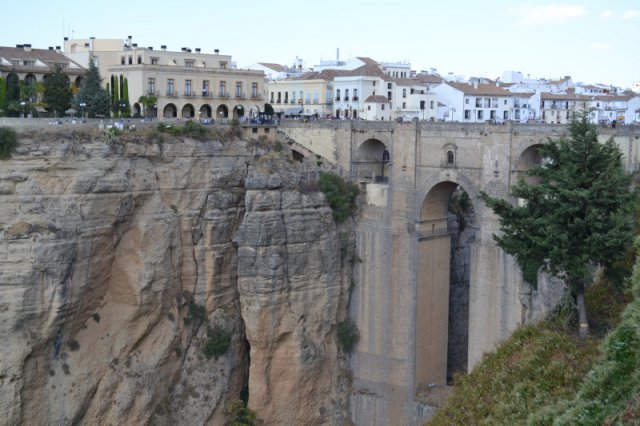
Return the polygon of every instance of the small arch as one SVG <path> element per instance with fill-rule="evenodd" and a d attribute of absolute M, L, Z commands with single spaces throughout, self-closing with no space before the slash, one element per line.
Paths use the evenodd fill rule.
<path fill-rule="evenodd" d="M 447 163 L 448 165 L 452 165 L 456 162 L 455 161 L 454 155 L 452 151 L 447 151 Z"/>
<path fill-rule="evenodd" d="M 305 156 L 300 152 L 294 149 L 291 149 L 292 157 L 294 161 L 297 161 L 301 163 L 304 161 Z"/>
<path fill-rule="evenodd" d="M 74 81 L 74 86 L 79 89 L 83 82 L 83 78 L 82 76 L 78 76 Z"/>
<path fill-rule="evenodd" d="M 132 110 L 134 118 L 135 117 L 140 117 L 141 115 L 141 108 L 140 104 L 136 102 L 132 106 Z"/>
<path fill-rule="evenodd" d="M 226 105 L 222 104 L 216 109 L 216 119 L 224 119 L 228 117 L 228 108 Z"/>
<path fill-rule="evenodd" d="M 194 118 L 195 112 L 194 108 L 192 104 L 185 104 L 182 109 L 181 113 L 181 117 L 184 119 L 190 119 Z"/>
<path fill-rule="evenodd" d="M 243 116 L 244 116 L 244 108 L 242 105 L 238 105 L 233 108 L 233 119 L 238 119 Z"/>
<path fill-rule="evenodd" d="M 210 118 L 212 117 L 212 109 L 210 105 L 206 104 L 205 104 L 201 106 L 199 111 L 200 113 L 200 117 L 201 119 Z"/>
<path fill-rule="evenodd" d="M 537 182 L 537 178 L 533 176 L 529 176 L 525 173 L 532 168 L 541 165 L 543 161 L 543 158 L 540 152 L 543 144 L 535 144 L 528 147 L 520 154 L 516 168 L 516 173 L 518 177 L 522 177 L 528 183 L 532 184 Z"/>
<path fill-rule="evenodd" d="M 177 108 L 173 103 L 169 103 L 164 107 L 163 112 L 163 118 L 177 118 Z"/>
<path fill-rule="evenodd" d="M 36 77 L 32 74 L 27 74 L 24 79 L 24 82 L 25 86 L 29 86 L 30 87 L 35 86 L 35 85 L 37 81 Z"/>
<path fill-rule="evenodd" d="M 353 164 L 355 178 L 360 181 L 388 182 L 388 166 L 391 160 L 389 151 L 384 143 L 374 138 L 365 141 L 358 147 Z"/>

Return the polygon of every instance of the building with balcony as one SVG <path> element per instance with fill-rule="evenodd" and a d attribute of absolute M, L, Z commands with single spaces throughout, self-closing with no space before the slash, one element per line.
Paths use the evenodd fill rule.
<path fill-rule="evenodd" d="M 276 113 L 284 117 L 314 116 L 319 117 L 324 117 L 332 114 L 333 104 L 333 87 L 335 77 L 347 72 L 328 69 L 320 72 L 311 72 L 303 74 L 299 77 L 292 77 L 280 80 L 268 82 L 268 102 L 273 106 Z"/>
<path fill-rule="evenodd" d="M 444 105 L 444 109 L 449 111 L 450 116 L 439 118 L 448 121 L 473 122 L 483 122 L 487 121 L 500 122 L 513 119 L 514 103 L 514 95 L 500 86 L 496 83 L 481 83 L 476 80 L 472 84 L 449 82 L 443 83 L 433 89 L 439 101 Z"/>
<path fill-rule="evenodd" d="M 113 78 L 127 81 L 129 98 L 133 114 L 157 117 L 167 119 L 177 118 L 186 119 L 215 119 L 238 118 L 243 116 L 256 114 L 263 110 L 264 100 L 265 76 L 262 71 L 242 70 L 234 67 L 231 56 L 222 54 L 216 49 L 213 54 L 205 53 L 198 49 L 183 48 L 179 51 L 170 51 L 163 45 L 158 51 L 152 47 L 139 47 L 130 36 L 127 40 L 113 39 L 65 39 L 65 55 L 79 63 L 88 63 L 91 58 L 96 62 L 105 85 Z M 137 101 L 143 96 L 154 96 L 157 100 L 152 111 L 143 111 L 144 105 Z"/>
<path fill-rule="evenodd" d="M 70 84 L 79 87 L 86 70 L 84 67 L 62 54 L 59 46 L 46 49 L 33 49 L 30 44 L 22 44 L 15 47 L 0 47 L 0 77 L 9 82 L 13 79 L 28 90 L 24 90 L 20 101 L 32 104 L 42 101 L 41 94 L 36 89 L 36 85 L 45 81 L 48 75 L 52 73 L 55 67 L 59 66 L 63 68 L 63 73 L 68 76 Z M 40 112 L 45 112 L 44 108 L 39 108 Z"/>

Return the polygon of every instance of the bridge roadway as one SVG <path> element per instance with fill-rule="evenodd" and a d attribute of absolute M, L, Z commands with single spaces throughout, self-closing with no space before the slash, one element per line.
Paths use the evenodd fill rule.
<path fill-rule="evenodd" d="M 542 144 L 565 133 L 568 129 L 562 125 L 478 124 L 415 122 L 408 123 L 349 121 L 311 123 L 285 122 L 278 129 L 295 147 L 300 146 L 333 165 L 345 175 L 362 183 L 366 190 L 366 203 L 357 225 L 357 252 L 363 262 L 355 265 L 354 276 L 356 285 L 352 295 L 349 315 L 358 323 L 361 338 L 352 356 L 353 386 L 351 399 L 352 419 L 356 425 L 418 425 L 429 417 L 433 409 L 427 401 L 447 385 L 448 345 L 464 345 L 455 349 L 466 354 L 466 366 L 468 370 L 506 338 L 521 324 L 541 319 L 550 308 L 558 288 L 544 278 L 536 292 L 523 282 L 515 261 L 495 245 L 492 235 L 499 230 L 498 218 L 477 199 L 480 191 L 507 198 L 510 186 L 522 172 L 541 159 L 536 150 Z M 449 200 L 458 187 L 470 196 L 475 214 L 468 254 L 468 299 L 449 317 L 451 237 L 447 222 Z M 635 171 L 639 168 L 640 127 L 623 127 L 615 129 L 601 129 L 601 138 L 613 137 L 623 151 L 626 170 Z M 450 340 L 448 329 L 467 316 L 462 325 L 469 333 L 463 340 Z M 388 152 L 389 162 L 382 161 L 384 150 Z"/>

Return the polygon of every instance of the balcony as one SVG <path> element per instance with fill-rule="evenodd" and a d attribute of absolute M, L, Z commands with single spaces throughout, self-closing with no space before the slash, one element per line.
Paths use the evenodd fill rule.
<path fill-rule="evenodd" d="M 178 95 L 178 91 L 174 90 L 167 90 L 166 95 L 168 97 L 177 97 Z"/>
<path fill-rule="evenodd" d="M 192 97 L 194 96 L 193 92 L 189 91 L 187 91 L 189 92 L 185 91 L 184 96 L 187 97 Z"/>
<path fill-rule="evenodd" d="M 359 97 L 358 96 L 354 96 L 352 99 L 354 102 L 359 101 Z"/>
<path fill-rule="evenodd" d="M 256 93 L 255 93 L 251 95 L 251 98 L 254 99 L 258 99 L 261 97 Z"/>
<path fill-rule="evenodd" d="M 202 93 L 202 97 L 206 98 L 210 98 L 213 96 L 208 92 L 210 91 L 203 90 Z"/>
<path fill-rule="evenodd" d="M 246 97 L 247 96 L 243 93 L 236 92 L 235 97 L 236 98 L 241 99 L 245 99 Z"/>
<path fill-rule="evenodd" d="M 341 100 L 340 96 L 337 96 L 335 100 L 336 102 L 340 102 Z"/>
<path fill-rule="evenodd" d="M 345 96 L 344 99 L 345 102 L 348 102 L 349 100 L 349 96 Z"/>
<path fill-rule="evenodd" d="M 222 92 L 221 93 L 220 92 L 218 96 L 219 98 L 223 98 L 225 99 L 230 97 L 231 96 L 227 93 Z"/>

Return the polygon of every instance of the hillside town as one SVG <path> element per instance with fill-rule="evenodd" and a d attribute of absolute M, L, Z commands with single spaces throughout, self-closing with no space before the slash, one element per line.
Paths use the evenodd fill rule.
<path fill-rule="evenodd" d="M 165 44 L 158 49 L 151 46 L 139 46 L 130 36 L 126 39 L 64 39 L 64 45 L 40 49 L 24 44 L 0 48 L 0 80 L 7 83 L 18 81 L 20 86 L 33 89 L 21 91 L 19 102 L 14 104 L 13 113 L 25 117 L 48 116 L 53 112 L 44 102 L 39 84 L 44 82 L 54 66 L 62 66 L 73 88 L 79 89 L 91 59 L 98 68 L 103 84 L 111 93 L 114 105 L 129 117 L 146 117 L 159 120 L 190 119 L 206 123 L 229 119 L 246 120 L 268 112 L 282 119 L 316 120 L 321 119 L 396 121 L 422 120 L 466 123 L 489 122 L 500 124 L 507 122 L 553 124 L 567 124 L 573 112 L 588 110 L 591 122 L 606 126 L 640 124 L 640 81 L 631 89 L 599 83 L 576 82 L 569 76 L 554 78 L 533 77 L 516 71 L 506 71 L 500 78 L 464 77 L 450 73 L 442 75 L 435 69 L 415 71 L 408 62 L 384 62 L 368 57 L 341 59 L 338 48 L 335 60 L 326 60 L 309 67 L 298 57 L 289 65 L 259 62 L 239 68 L 230 55 L 215 49 L 212 53 L 186 47 L 170 51 Z M 81 115 L 89 105 L 74 105 L 70 110 Z"/>

